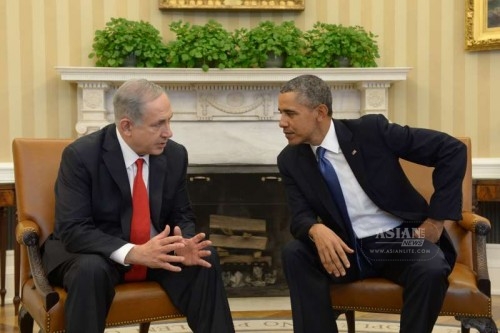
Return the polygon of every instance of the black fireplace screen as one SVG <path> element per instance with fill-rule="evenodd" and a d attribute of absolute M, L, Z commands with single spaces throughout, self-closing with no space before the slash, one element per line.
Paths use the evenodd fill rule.
<path fill-rule="evenodd" d="M 262 296 L 284 296 L 289 294 L 283 275 L 281 261 L 281 248 L 291 237 L 288 225 L 288 212 L 284 189 L 280 176 L 277 172 L 241 172 L 242 168 L 227 167 L 207 172 L 189 172 L 188 189 L 196 216 L 198 230 L 206 233 L 218 251 L 223 271 L 223 280 L 229 297 Z"/>

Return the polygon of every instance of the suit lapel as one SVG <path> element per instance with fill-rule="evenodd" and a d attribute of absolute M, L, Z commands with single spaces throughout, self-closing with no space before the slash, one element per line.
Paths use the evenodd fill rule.
<path fill-rule="evenodd" d="M 161 208 L 163 196 L 163 191 L 165 179 L 168 175 L 166 174 L 167 166 L 167 160 L 166 155 L 162 154 L 156 156 L 150 155 L 149 184 L 149 197 L 151 214 L 151 218 L 153 223 L 159 232 L 161 227 L 159 219 L 160 219 Z"/>
<path fill-rule="evenodd" d="M 124 205 L 121 215 L 121 224 L 124 235 L 128 240 L 130 236 L 130 224 L 132 216 L 132 204 L 131 206 L 132 199 L 130 190 L 130 186 L 126 169 L 124 163 L 123 155 L 116 135 L 116 128 L 113 124 L 109 128 L 105 136 L 103 146 L 104 150 L 103 155 L 103 160 L 112 178 L 118 187 L 121 193 L 124 202 L 129 202 L 130 204 Z"/>
<path fill-rule="evenodd" d="M 359 145 L 353 140 L 353 136 L 351 131 L 340 121 L 334 119 L 334 124 L 337 137 L 340 147 L 344 156 L 355 176 L 362 188 L 366 190 L 365 187 L 366 182 L 365 179 L 365 170 L 363 162 L 363 152 Z"/>
<path fill-rule="evenodd" d="M 310 180 L 310 184 L 313 189 L 318 193 L 320 201 L 327 207 L 332 207 L 334 203 L 326 183 L 323 178 L 319 170 L 318 163 L 309 145 L 300 145 L 299 156 L 297 163 L 302 171 L 304 179 Z"/>

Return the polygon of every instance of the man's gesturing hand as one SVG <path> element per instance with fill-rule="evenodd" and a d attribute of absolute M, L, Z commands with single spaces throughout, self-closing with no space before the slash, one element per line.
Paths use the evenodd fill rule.
<path fill-rule="evenodd" d="M 170 227 L 167 225 L 163 231 L 142 245 L 135 245 L 125 257 L 125 264 L 137 264 L 149 267 L 150 268 L 161 268 L 175 272 L 181 271 L 181 267 L 170 264 L 173 263 L 181 263 L 185 260 L 183 256 L 174 255 L 174 251 L 176 252 L 185 247 L 183 238 L 179 235 L 169 236 L 170 232 Z"/>
<path fill-rule="evenodd" d="M 205 239 L 206 235 L 203 233 L 199 233 L 193 237 L 189 239 L 182 239 L 185 246 L 176 250 L 176 254 L 183 257 L 184 259 L 182 262 L 184 265 L 189 266 L 197 265 L 209 268 L 211 264 L 202 258 L 209 256 L 211 254 L 210 250 L 205 249 L 212 244 L 210 240 Z M 174 229 L 174 235 L 182 237 L 180 228 L 176 226 Z"/>

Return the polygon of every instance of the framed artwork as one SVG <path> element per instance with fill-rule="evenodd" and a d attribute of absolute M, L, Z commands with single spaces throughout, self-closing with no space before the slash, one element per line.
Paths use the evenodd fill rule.
<path fill-rule="evenodd" d="M 465 46 L 466 50 L 475 51 L 500 49 L 500 0 L 466 0 L 465 31 Z"/>
<path fill-rule="evenodd" d="M 163 10 L 174 9 L 205 10 L 304 10 L 305 6 L 304 4 L 305 0 L 159 0 L 159 9 Z"/>

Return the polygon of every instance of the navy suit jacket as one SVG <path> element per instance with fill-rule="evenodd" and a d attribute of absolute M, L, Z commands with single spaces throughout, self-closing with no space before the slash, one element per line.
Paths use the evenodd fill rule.
<path fill-rule="evenodd" d="M 63 262 L 80 253 L 90 253 L 109 258 L 112 253 L 130 240 L 130 226 L 132 214 L 132 202 L 130 186 L 121 149 L 117 138 L 115 125 L 111 124 L 100 130 L 76 140 L 63 151 L 61 163 L 55 187 L 56 202 L 54 234 L 44 243 L 43 252 L 44 266 L 48 273 Z M 157 232 L 161 231 L 169 224 L 172 230 L 174 226 L 180 226 L 184 237 L 192 237 L 195 233 L 195 219 L 188 196 L 186 185 L 186 177 L 188 162 L 187 151 L 183 146 L 170 139 L 161 155 L 150 155 L 149 164 L 149 198 L 152 223 Z"/>
<path fill-rule="evenodd" d="M 466 168 L 467 154 L 465 145 L 460 141 L 444 133 L 427 129 L 413 128 L 390 123 L 383 115 L 368 115 L 352 120 L 334 120 L 334 125 L 341 150 L 360 185 L 371 200 L 380 208 L 408 222 L 422 221 L 429 217 L 440 220 L 460 220 L 462 209 L 462 183 Z M 333 201 L 327 186 L 319 170 L 317 161 L 308 143 L 293 146 L 288 144 L 278 156 L 278 167 L 285 184 L 291 216 L 290 230 L 293 236 L 306 242 L 310 242 L 308 235 L 309 228 L 319 220 L 340 236 L 351 248 L 355 248 L 350 239 L 341 215 Z M 433 183 L 435 191 L 429 203 L 416 191 L 407 178 L 399 162 L 400 158 L 435 168 L 433 175 Z M 448 235 L 444 232 L 439 243 L 451 265 L 455 259 L 455 252 Z M 350 259 L 355 260 L 354 254 Z"/>

